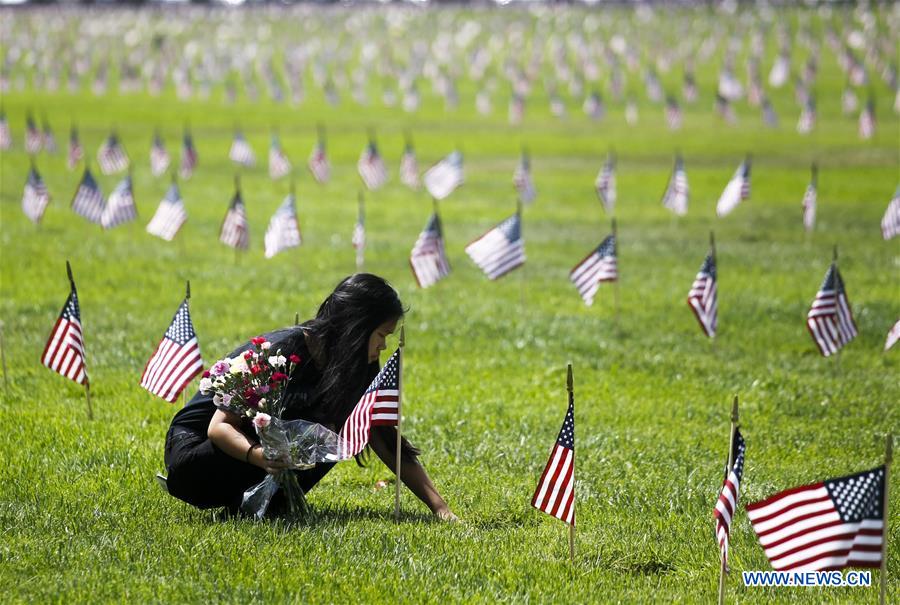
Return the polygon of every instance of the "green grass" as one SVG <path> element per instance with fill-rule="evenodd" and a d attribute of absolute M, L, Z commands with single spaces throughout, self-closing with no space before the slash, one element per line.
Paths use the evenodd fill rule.
<path fill-rule="evenodd" d="M 6 602 L 558 602 L 713 602 L 719 568 L 711 514 L 727 449 L 729 400 L 739 395 L 747 456 L 742 502 L 755 501 L 777 490 L 880 465 L 885 432 L 898 432 L 900 351 L 881 353 L 884 337 L 900 311 L 898 240 L 882 241 L 878 223 L 898 181 L 898 123 L 880 79 L 878 131 L 873 141 L 858 141 L 855 120 L 840 116 L 841 73 L 829 48 L 823 45 L 818 84 L 819 125 L 809 137 L 795 134 L 798 110 L 787 88 L 772 94 L 783 128 L 765 130 L 757 109 L 738 103 L 739 124 L 726 128 L 711 115 L 711 94 L 722 55 L 696 67 L 702 99 L 687 110 L 682 132 L 667 131 L 662 108 L 641 101 L 638 127 L 624 125 L 623 104 L 608 97 L 607 119 L 590 123 L 570 97 L 567 120 L 550 117 L 542 91 L 529 104 L 524 126 L 506 124 L 507 90 L 500 86 L 492 118 L 474 113 L 474 85 L 460 81 L 461 108 L 449 113 L 425 85 L 420 113 L 353 104 L 346 92 L 340 107 L 329 107 L 309 79 L 306 102 L 297 109 L 267 101 L 224 106 L 220 86 L 208 102 L 179 103 L 170 89 L 161 98 L 11 91 L 2 97 L 18 148 L 0 158 L 0 310 L 9 383 L 0 403 L 0 590 Z M 191 279 L 193 318 L 207 363 L 253 335 L 309 316 L 338 281 L 355 268 L 351 239 L 359 182 L 354 163 L 373 125 L 393 179 L 384 189 L 367 196 L 368 270 L 390 279 L 408 305 L 404 432 L 422 449 L 424 465 L 463 525 L 436 524 L 408 491 L 403 494 L 404 520 L 391 519 L 393 489 L 374 491 L 375 481 L 392 477 L 382 464 L 338 466 L 308 497 L 316 513 L 304 524 L 226 520 L 167 497 L 151 481 L 162 463 L 164 436 L 175 408 L 140 389 L 139 376 Z M 139 221 L 104 233 L 66 208 L 81 174 L 65 170 L 65 135 L 70 119 L 78 122 L 90 158 L 114 124 L 133 158 Z M 408 253 L 432 206 L 429 198 L 400 186 L 396 172 L 406 130 L 412 131 L 422 167 L 460 146 L 465 154 L 466 185 L 440 204 L 453 274 L 432 289 L 418 291 L 407 265 Z M 306 161 L 319 120 L 328 128 L 334 180 L 322 188 L 301 169 L 296 188 L 304 246 L 269 261 L 262 257 L 262 233 L 288 185 L 269 181 L 264 164 L 270 126 L 278 124 L 285 150 L 296 166 Z M 574 567 L 567 560 L 566 526 L 529 507 L 530 497 L 565 412 L 565 363 L 575 365 L 578 555 Z M 487 281 L 462 251 L 466 243 L 509 214 L 516 203 L 510 180 L 522 144 L 530 149 L 539 198 L 524 214 L 527 266 L 495 283 Z M 621 306 L 617 326 L 608 286 L 587 309 L 566 277 L 569 269 L 606 235 L 609 225 L 591 186 L 609 148 L 618 153 Z M 190 122 L 201 159 L 196 176 L 181 186 L 190 220 L 169 245 L 143 232 L 169 181 L 151 177 L 147 160 L 153 130 L 158 127 L 176 158 L 183 123 Z M 39 366 L 40 353 L 67 293 L 64 260 L 71 260 L 78 283 L 96 417 L 88 422 L 82 389 Z M 835 243 L 861 335 L 835 360 L 821 358 L 804 327 L 804 316 L 824 275 Z M 854 589 L 762 589 L 741 587 L 739 571 L 770 568 L 743 511 L 734 528 L 728 600 L 746 602 L 875 602 L 878 586 Z M 27 110 L 48 114 L 64 152 L 36 160 L 54 198 L 41 227 L 31 226 L 18 207 L 29 161 L 21 149 Z M 239 258 L 216 240 L 235 174 L 226 156 L 234 123 L 241 123 L 262 164 L 241 174 L 251 227 L 251 250 Z M 716 231 L 720 276 L 720 335 L 714 346 L 702 336 L 684 298 L 705 253 L 710 229 Z M 692 190 L 689 216 L 675 221 L 658 203 L 676 150 L 683 152 Z M 752 197 L 725 219 L 715 219 L 714 201 L 746 152 L 754 153 Z M 813 159 L 820 163 L 819 224 L 810 238 L 801 229 L 800 203 Z M 900 599 L 900 504 L 891 506 L 888 601 Z M 762 70 L 765 78 L 776 48 L 770 35 Z M 108 194 L 118 177 L 97 177 Z M 663 78 L 673 86 L 681 75 L 677 68 Z"/>

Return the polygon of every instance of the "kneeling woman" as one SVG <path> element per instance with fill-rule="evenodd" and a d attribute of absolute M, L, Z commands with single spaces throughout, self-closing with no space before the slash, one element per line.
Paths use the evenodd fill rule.
<path fill-rule="evenodd" d="M 299 326 L 275 331 L 264 336 L 284 355 L 296 355 L 300 358 L 285 388 L 285 419 L 302 419 L 318 423 L 338 432 L 367 387 L 378 373 L 380 352 L 385 349 L 385 338 L 394 331 L 405 311 L 396 292 L 383 278 L 368 274 L 357 274 L 343 280 L 321 305 L 315 318 Z M 216 408 L 210 395 L 198 394 L 174 417 L 166 438 L 165 456 L 170 494 L 200 508 L 226 507 L 233 512 L 238 510 L 245 490 L 263 480 L 266 474 L 281 471 L 277 463 L 266 459 L 249 419 Z M 417 460 L 418 451 L 404 439 L 402 443 L 402 480 L 413 493 L 427 505 L 435 516 L 447 520 L 456 519 Z M 394 426 L 372 426 L 369 446 L 394 471 L 397 433 Z M 321 463 L 312 469 L 296 472 L 301 488 L 307 493 L 335 464 Z M 229 355 L 232 359 L 252 346 L 248 341 Z"/>

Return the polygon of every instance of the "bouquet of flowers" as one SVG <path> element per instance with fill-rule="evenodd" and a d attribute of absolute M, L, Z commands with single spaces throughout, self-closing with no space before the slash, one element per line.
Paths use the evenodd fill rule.
<path fill-rule="evenodd" d="M 284 463 L 287 468 L 276 475 L 269 475 L 260 483 L 245 492 L 240 510 L 259 518 L 264 515 L 278 489 L 285 491 L 290 517 L 304 516 L 308 510 L 304 494 L 293 471 L 311 468 L 318 462 L 335 462 L 340 460 L 338 435 L 319 424 L 302 420 L 281 420 L 285 410 L 284 393 L 291 373 L 302 360 L 296 355 L 283 356 L 279 350 L 272 351 L 272 344 L 263 337 L 251 338 L 252 348 L 234 358 L 221 359 L 202 375 L 200 391 L 205 394 L 213 393 L 213 403 L 220 409 L 251 419 L 266 458 Z"/>

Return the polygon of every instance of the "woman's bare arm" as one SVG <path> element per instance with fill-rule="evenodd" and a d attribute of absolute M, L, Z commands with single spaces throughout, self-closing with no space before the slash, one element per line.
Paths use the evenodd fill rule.
<path fill-rule="evenodd" d="M 417 460 L 411 461 L 407 459 L 402 461 L 401 468 L 401 480 L 432 512 L 436 516 L 444 520 L 457 520 L 456 516 L 451 511 L 432 483 L 424 468 Z M 389 469 L 396 473 L 396 451 L 389 447 L 379 429 L 372 427 L 369 443 L 373 450 Z"/>
<path fill-rule="evenodd" d="M 264 456 L 261 446 L 250 451 L 249 460 L 247 454 L 253 444 L 241 430 L 241 418 L 233 413 L 217 410 L 210 422 L 207 433 L 208 437 L 217 448 L 234 458 L 266 470 L 269 474 L 273 474 L 286 467 L 283 463 L 267 460 Z"/>

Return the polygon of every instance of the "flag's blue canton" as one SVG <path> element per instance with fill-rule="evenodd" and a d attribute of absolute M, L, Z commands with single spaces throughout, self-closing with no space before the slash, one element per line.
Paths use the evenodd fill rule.
<path fill-rule="evenodd" d="M 742 476 L 745 457 L 746 444 L 740 432 L 736 430 L 733 457 L 733 470 L 739 482 L 742 480 Z M 726 470 L 726 481 L 728 472 Z"/>
<path fill-rule="evenodd" d="M 839 273 L 836 269 L 834 264 L 832 264 L 829 269 L 822 285 L 819 291 L 835 291 L 836 294 L 841 294 L 845 292 L 843 281 Z"/>
<path fill-rule="evenodd" d="M 398 376 L 399 378 L 399 348 L 391 357 L 379 373 L 376 381 L 375 379 L 366 392 L 368 393 L 383 389 L 388 390 L 397 390 L 399 386 Z"/>
<path fill-rule="evenodd" d="M 841 518 L 844 523 L 856 523 L 866 519 L 884 519 L 883 511 L 884 467 L 874 469 L 846 477 L 836 479 L 825 482 L 825 486 Z"/>
<path fill-rule="evenodd" d="M 234 197 L 231 202 L 230 207 L 231 209 L 235 209 L 239 206 L 244 206 L 240 192 L 236 192 Z"/>
<path fill-rule="evenodd" d="M 707 255 L 705 259 L 704 263 L 701 269 L 701 273 L 707 273 L 714 281 L 716 278 L 716 266 L 714 261 L 711 255 Z"/>
<path fill-rule="evenodd" d="M 62 317 L 69 321 L 76 320 L 80 322 L 80 310 L 76 291 L 73 289 L 71 292 L 66 305 L 62 312 Z"/>
<path fill-rule="evenodd" d="M 424 231 L 431 233 L 436 233 L 439 237 L 442 231 L 439 217 L 435 212 L 431 217 Z"/>
<path fill-rule="evenodd" d="M 181 347 L 190 340 L 196 337 L 190 316 L 187 301 L 183 301 L 176 314 L 164 337 L 173 341 Z"/>
<path fill-rule="evenodd" d="M 521 237 L 521 224 L 519 215 L 515 214 L 498 225 L 496 229 L 505 236 L 508 241 L 513 242 L 519 240 Z"/>
<path fill-rule="evenodd" d="M 86 187 L 92 190 L 98 190 L 98 186 L 95 180 L 90 171 L 86 169 L 85 173 L 82 180 L 81 186 Z"/>
<path fill-rule="evenodd" d="M 557 443 L 561 446 L 570 449 L 574 451 L 574 411 L 573 406 L 570 402 L 567 413 L 557 439 Z"/>
<path fill-rule="evenodd" d="M 170 187 L 165 196 L 165 200 L 171 202 L 177 202 L 181 199 L 179 190 L 176 184 L 174 182 Z"/>
<path fill-rule="evenodd" d="M 598 246 L 597 250 L 597 254 L 601 257 L 611 256 L 615 256 L 615 236 L 610 235 Z"/>

